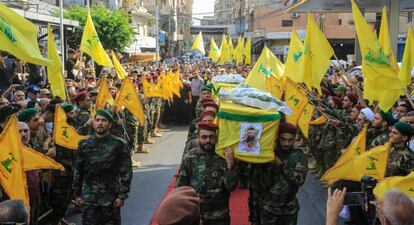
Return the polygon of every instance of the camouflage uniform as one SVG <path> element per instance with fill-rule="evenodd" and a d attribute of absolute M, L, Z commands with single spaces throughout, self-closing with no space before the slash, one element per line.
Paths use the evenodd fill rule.
<path fill-rule="evenodd" d="M 94 133 L 93 127 L 86 124 L 87 122 L 91 117 L 90 111 L 86 109 L 83 109 L 80 108 L 76 109 L 76 117 L 74 118 L 74 122 L 73 126 L 76 128 L 78 133 L 82 135 L 90 135 Z"/>
<path fill-rule="evenodd" d="M 366 150 L 369 150 L 377 146 L 385 144 L 388 141 L 389 137 L 389 131 L 387 127 L 386 127 L 379 129 L 373 127 L 369 127 L 367 130 Z"/>
<path fill-rule="evenodd" d="M 132 113 L 126 109 L 125 110 L 125 128 L 127 133 L 129 137 L 129 140 L 127 140 L 127 145 L 130 149 L 131 151 L 131 155 L 136 151 L 138 146 L 136 145 L 138 136 L 138 121 Z"/>
<path fill-rule="evenodd" d="M 300 186 L 302 186 L 306 178 L 308 162 L 307 158 L 300 149 L 293 149 L 288 151 L 281 151 L 279 158 L 284 162 L 282 166 L 278 167 L 272 163 L 258 164 L 251 164 L 250 175 L 250 181 L 249 210 L 250 212 L 249 219 L 252 225 L 272 225 L 276 224 L 293 225 L 297 224 L 297 216 L 299 209 L 299 204 L 296 195 Z"/>
<path fill-rule="evenodd" d="M 125 109 L 121 111 L 114 114 L 113 113 L 113 118 L 114 118 L 116 122 L 113 123 L 111 128 L 110 133 L 115 136 L 128 141 L 129 135 L 128 138 L 126 137 L 124 129 L 122 125 L 119 125 L 117 122 L 119 120 L 123 120 L 123 126 L 125 124 L 125 111 L 126 111 Z"/>
<path fill-rule="evenodd" d="M 195 135 L 196 137 L 195 133 L 197 129 L 197 123 L 201 121 L 200 120 L 199 118 L 196 118 L 192 120 L 190 125 L 187 139 L 188 140 L 194 137 Z"/>
<path fill-rule="evenodd" d="M 157 97 L 156 96 L 153 100 L 154 104 L 154 115 L 152 125 L 153 123 L 152 130 L 156 129 L 160 120 L 162 108 L 163 102 L 161 98 Z"/>
<path fill-rule="evenodd" d="M 143 103 L 144 117 L 144 124 L 139 124 L 138 128 L 137 129 L 137 135 L 136 144 L 137 146 L 142 145 L 143 145 L 147 135 L 148 128 L 148 124 L 150 109 L 150 107 L 146 99 L 143 94 L 140 93 L 139 95 L 141 99 L 141 100 L 144 104 Z"/>
<path fill-rule="evenodd" d="M 31 147 L 32 148 L 37 151 L 41 153 L 44 153 L 42 144 L 40 140 L 37 136 L 38 135 L 31 135 L 30 137 L 29 144 Z"/>
<path fill-rule="evenodd" d="M 113 207 L 114 202 L 117 198 L 126 199 L 129 192 L 133 173 L 132 169 L 130 153 L 126 145 L 125 141 L 110 134 L 104 137 L 98 137 L 94 135 L 84 140 L 79 143 L 78 154 L 75 170 L 73 186 L 75 197 L 81 197 L 84 202 L 83 225 L 102 225 L 109 224 L 117 225 L 121 224 L 120 215 L 120 210 Z"/>
<path fill-rule="evenodd" d="M 414 154 L 404 142 L 404 146 L 398 146 L 394 145 L 391 147 L 389 157 L 387 163 L 387 168 L 386 172 L 385 177 L 400 176 L 405 176 L 409 174 L 410 172 L 414 170 Z"/>
<path fill-rule="evenodd" d="M 227 170 L 227 165 L 224 159 L 215 154 L 214 150 L 206 151 L 199 147 L 190 150 L 184 158 L 182 162 L 181 167 L 176 183 L 176 187 L 185 186 L 189 186 L 193 187 L 200 197 L 201 210 L 201 214 L 203 225 L 230 225 L 229 204 L 230 192 L 234 190 L 238 183 L 238 170 L 236 164 L 232 170 Z"/>

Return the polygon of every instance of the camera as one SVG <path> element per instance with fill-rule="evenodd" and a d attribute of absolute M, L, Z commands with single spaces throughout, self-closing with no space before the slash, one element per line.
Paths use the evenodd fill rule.
<path fill-rule="evenodd" d="M 367 200 L 367 209 L 366 213 L 367 223 L 368 224 L 370 225 L 375 224 L 376 218 L 376 210 L 374 205 L 368 203 L 371 201 L 373 201 L 375 200 L 375 196 L 373 191 L 376 186 L 377 182 L 378 181 L 374 178 L 369 176 L 363 176 L 361 179 L 361 185 L 362 191 L 366 194 Z"/>

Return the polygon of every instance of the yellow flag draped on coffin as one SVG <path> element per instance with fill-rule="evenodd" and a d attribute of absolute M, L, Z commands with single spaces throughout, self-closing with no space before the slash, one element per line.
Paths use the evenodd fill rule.
<path fill-rule="evenodd" d="M 253 68 L 250 72 L 246 80 L 246 84 L 257 89 L 267 92 L 271 92 L 268 89 L 268 80 L 272 76 L 279 77 L 283 76 L 284 66 L 276 56 L 265 46 L 260 56 Z"/>
<path fill-rule="evenodd" d="M 7 7 L 2 3 L 0 3 L 0 50 L 6 51 L 20 59 L 24 61 L 29 62 L 35 64 L 47 66 L 51 64 L 51 61 L 43 57 L 39 49 L 37 38 L 38 31 L 38 27 L 33 24 L 29 21 L 21 16 L 11 9 Z"/>
<path fill-rule="evenodd" d="M 67 123 L 67 117 L 65 111 L 58 105 L 56 105 L 56 108 L 54 117 L 54 121 L 53 138 L 56 144 L 72 150 L 77 150 L 79 142 L 80 141 L 86 138 L 86 136 L 79 135 L 76 131 L 75 128 Z"/>
<path fill-rule="evenodd" d="M 383 48 L 377 38 L 374 32 L 372 32 L 371 27 L 365 20 L 359 9 L 353 0 L 352 1 L 352 10 L 354 18 L 356 31 L 361 48 L 362 62 L 362 70 L 364 74 L 364 97 L 370 101 L 378 100 L 379 102 L 378 106 L 384 111 L 388 111 L 399 97 L 402 93 L 404 88 L 401 81 L 398 77 L 398 73 L 392 67 L 392 62 L 390 59 L 391 55 L 386 55 Z"/>
<path fill-rule="evenodd" d="M 405 47 L 404 51 L 403 60 L 402 58 L 401 68 L 399 72 L 399 77 L 403 84 L 405 88 L 411 84 L 411 76 L 414 65 L 414 38 L 413 36 L 411 27 L 409 27 L 408 30 Z"/>
<path fill-rule="evenodd" d="M 309 136 L 309 131 L 310 123 L 312 119 L 313 114 L 315 109 L 312 105 L 308 103 L 303 110 L 299 118 L 298 122 L 298 126 L 300 129 L 305 138 L 308 138 Z"/>
<path fill-rule="evenodd" d="M 118 78 L 122 80 L 123 79 L 127 76 L 127 74 L 123 67 L 117 58 L 114 52 L 112 51 L 111 50 L 112 61 L 117 74 Z"/>
<path fill-rule="evenodd" d="M 62 99 L 66 99 L 66 95 L 65 86 L 62 70 L 63 66 L 60 58 L 56 49 L 54 38 L 50 24 L 48 24 L 48 42 L 47 46 L 48 54 L 48 59 L 53 63 L 48 66 L 47 67 L 47 73 L 53 95 L 58 96 Z"/>
<path fill-rule="evenodd" d="M 96 31 L 93 24 L 90 14 L 88 14 L 87 18 L 82 37 L 81 43 L 80 50 L 89 55 L 95 61 L 100 65 L 103 66 L 113 67 L 113 65 L 109 57 L 106 53 L 100 41 Z"/>
<path fill-rule="evenodd" d="M 361 177 L 365 176 L 369 176 L 373 177 L 378 180 L 383 179 L 386 171 L 388 158 L 391 146 L 391 143 L 386 143 L 385 145 L 381 145 L 374 148 L 368 151 L 357 156 L 352 157 L 351 159 L 341 165 L 336 166 L 333 170 L 328 170 L 324 175 L 322 179 L 330 185 L 338 180 L 343 179 L 354 181 L 360 181 Z"/>
<path fill-rule="evenodd" d="M 205 54 L 205 50 L 203 41 L 202 32 L 199 32 L 199 33 L 193 43 L 192 48 L 194 50 L 199 50 L 204 56 Z"/>
<path fill-rule="evenodd" d="M 211 61 L 216 62 L 220 59 L 221 51 L 221 49 L 219 49 L 212 36 L 211 38 L 211 42 L 210 46 L 209 59 L 210 57 Z"/>
<path fill-rule="evenodd" d="M 245 63 L 246 65 L 250 65 L 251 63 L 251 37 L 248 37 L 248 38 L 245 45 L 244 49 Z"/>
<path fill-rule="evenodd" d="M 224 101 L 220 103 L 220 108 L 217 115 L 219 127 L 219 131 L 218 140 L 216 148 L 216 153 L 224 158 L 223 148 L 233 146 L 235 150 L 235 158 L 246 162 L 257 163 L 264 163 L 274 161 L 274 150 L 276 139 L 278 132 L 278 127 L 280 116 L 276 110 L 263 110 L 236 104 L 231 102 L 226 102 Z M 255 137 L 253 141 L 247 141 L 247 136 L 254 131 Z"/>
<path fill-rule="evenodd" d="M 23 149 L 24 167 L 25 171 L 39 169 L 49 169 L 64 170 L 64 168 L 62 165 L 51 158 L 28 147 L 24 146 L 23 145 Z"/>
<path fill-rule="evenodd" d="M 20 140 L 20 136 L 19 131 L 17 125 L 17 119 L 15 115 L 12 115 L 6 125 L 4 130 L 0 135 L 0 146 L 3 146 L 0 152 L 0 183 L 4 191 L 10 199 L 18 199 L 22 200 L 27 208 L 30 209 L 29 198 L 27 186 L 26 176 L 24 170 L 24 166 L 23 147 Z"/>
<path fill-rule="evenodd" d="M 296 125 L 304 108 L 308 103 L 308 100 L 305 93 L 303 89 L 298 88 L 296 84 L 292 81 L 289 79 L 287 79 L 286 86 L 285 97 L 285 101 L 288 106 L 292 111 L 292 114 L 286 116 L 286 121 L 295 125 Z"/>
<path fill-rule="evenodd" d="M 400 176 L 388 177 L 379 182 L 374 189 L 374 193 L 377 199 L 382 199 L 385 193 L 388 191 L 393 189 L 397 189 L 401 191 L 407 195 L 411 198 L 414 198 L 414 172 L 412 172 L 406 176 Z"/>
<path fill-rule="evenodd" d="M 143 125 L 145 120 L 144 119 L 144 113 L 142 103 L 140 98 L 138 95 L 137 91 L 129 77 L 126 77 L 123 81 L 122 85 L 116 99 L 116 109 L 118 112 L 122 110 L 122 106 L 123 106 L 129 110 L 138 120 L 141 126 L 142 125 Z"/>
<path fill-rule="evenodd" d="M 296 30 L 296 29 L 293 28 L 292 33 L 290 40 L 289 48 L 286 61 L 284 75 L 288 77 L 292 80 L 296 82 L 302 82 L 303 80 L 298 72 L 298 70 L 302 56 L 303 56 L 304 49 L 304 45 L 299 36 Z"/>
<path fill-rule="evenodd" d="M 105 107 L 107 105 L 105 104 L 114 105 L 114 100 L 110 92 L 109 91 L 109 87 L 107 83 L 106 79 L 101 79 L 100 82 L 99 86 L 97 99 L 96 101 L 95 110 L 101 109 Z"/>

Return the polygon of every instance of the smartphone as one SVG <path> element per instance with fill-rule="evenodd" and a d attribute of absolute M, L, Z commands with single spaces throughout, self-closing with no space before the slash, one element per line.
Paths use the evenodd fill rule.
<path fill-rule="evenodd" d="M 342 204 L 347 205 L 363 205 L 367 204 L 367 198 L 366 193 L 362 192 L 347 192 L 345 196 L 344 203 Z"/>

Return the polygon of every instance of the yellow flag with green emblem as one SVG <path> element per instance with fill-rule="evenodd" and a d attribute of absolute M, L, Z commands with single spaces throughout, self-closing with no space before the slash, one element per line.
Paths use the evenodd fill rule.
<path fill-rule="evenodd" d="M 286 79 L 280 78 L 278 78 L 274 76 L 270 76 L 270 78 L 268 79 L 266 79 L 267 88 L 267 92 L 271 93 L 273 96 L 279 99 L 281 99 L 285 90 L 286 86 Z"/>
<path fill-rule="evenodd" d="M 238 39 L 238 42 L 234 51 L 234 57 L 237 65 L 241 65 L 243 62 L 243 54 L 244 42 L 243 44 L 242 39 L 240 36 Z"/>
<path fill-rule="evenodd" d="M 246 41 L 244 49 L 245 63 L 246 65 L 250 65 L 251 63 L 251 37 L 248 37 L 247 41 Z"/>
<path fill-rule="evenodd" d="M 114 105 L 114 100 L 110 92 L 109 91 L 109 87 L 107 83 L 106 79 L 101 79 L 99 85 L 98 94 L 95 106 L 95 110 L 102 109 L 108 104 L 110 105 Z"/>
<path fill-rule="evenodd" d="M 75 128 L 67 123 L 67 117 L 65 111 L 58 105 L 56 105 L 55 113 L 54 116 L 54 120 L 53 139 L 57 145 L 59 145 L 72 150 L 77 150 L 79 142 L 80 141 L 86 138 L 88 136 L 82 136 L 77 133 Z"/>
<path fill-rule="evenodd" d="M 377 199 L 382 199 L 385 193 L 389 191 L 389 190 L 396 189 L 404 193 L 410 197 L 410 198 L 414 198 L 414 172 L 412 172 L 406 176 L 400 176 L 388 177 L 379 182 L 374 189 L 374 193 Z"/>
<path fill-rule="evenodd" d="M 24 167 L 25 171 L 40 169 L 47 169 L 64 170 L 64 168 L 62 165 L 51 158 L 26 146 L 23 146 L 23 151 Z"/>
<path fill-rule="evenodd" d="M 246 84 L 252 87 L 266 92 L 270 92 L 268 89 L 268 81 L 266 81 L 272 77 L 270 76 L 281 77 L 284 70 L 284 66 L 276 56 L 265 46 L 258 60 L 249 74 L 246 80 Z"/>
<path fill-rule="evenodd" d="M 193 43 L 192 48 L 194 50 L 199 50 L 204 56 L 205 54 L 205 50 L 203 41 L 202 32 L 199 32 L 199 33 Z"/>
<path fill-rule="evenodd" d="M 411 84 L 411 80 L 412 72 L 414 65 L 414 38 L 412 32 L 411 27 L 409 27 L 408 30 L 405 47 L 404 51 L 403 60 L 402 58 L 401 68 L 399 72 L 399 77 L 403 84 L 405 88 Z"/>
<path fill-rule="evenodd" d="M 144 95 L 146 98 L 151 97 L 158 97 L 162 98 L 166 100 L 168 100 L 168 98 L 163 92 L 159 90 L 157 86 L 150 83 L 145 79 L 142 79 L 142 82 Z"/>
<path fill-rule="evenodd" d="M 114 52 L 112 51 L 111 50 L 112 61 L 117 74 L 118 78 L 122 80 L 123 79 L 127 76 L 127 74 L 123 67 L 117 58 Z"/>
<path fill-rule="evenodd" d="M 326 123 L 327 121 L 327 119 L 325 115 L 322 115 L 316 119 L 311 121 L 310 124 L 311 125 L 322 125 Z"/>
<path fill-rule="evenodd" d="M 388 158 L 391 146 L 390 142 L 376 147 L 370 150 L 353 157 L 349 160 L 344 163 L 333 168 L 327 171 L 322 178 L 328 185 L 330 185 L 339 180 L 342 179 L 354 181 L 360 181 L 361 177 L 366 176 L 370 176 L 378 180 L 382 180 L 384 178 L 386 171 Z"/>
<path fill-rule="evenodd" d="M 38 40 L 37 42 L 38 27 L 33 24 L 29 21 L 21 16 L 11 9 L 6 6 L 2 3 L 0 3 L 0 50 L 6 51 L 20 59 L 24 61 L 39 65 L 47 66 L 51 64 L 51 61 L 43 57 L 39 49 Z"/>
<path fill-rule="evenodd" d="M 288 79 L 287 80 L 286 82 L 285 101 L 288 106 L 292 111 L 292 114 L 286 116 L 286 121 L 295 125 L 297 125 L 297 123 L 304 109 L 308 103 L 308 100 L 305 93 L 303 89 L 299 88 L 292 80 Z"/>
<path fill-rule="evenodd" d="M 211 37 L 211 41 L 210 48 L 209 57 L 213 62 L 217 62 L 220 58 L 221 53 L 221 49 L 219 49 L 213 38 L 214 37 Z"/>
<path fill-rule="evenodd" d="M 379 36 L 379 40 L 380 44 L 383 48 L 385 55 L 390 56 L 391 60 L 391 66 L 393 70 L 398 72 L 400 70 L 399 69 L 395 55 L 392 50 L 390 37 L 389 32 L 388 18 L 387 15 L 386 6 L 384 6 L 383 9 L 382 13 L 380 29 Z"/>
<path fill-rule="evenodd" d="M 302 56 L 303 56 L 304 49 L 304 45 L 299 36 L 296 30 L 296 29 L 293 28 L 292 33 L 290 40 L 289 48 L 286 61 L 284 75 L 288 77 L 292 80 L 296 82 L 302 82 L 303 80 L 298 72 L 298 70 Z"/>
<path fill-rule="evenodd" d="M 122 110 L 122 106 L 123 106 L 131 112 L 138 120 L 141 126 L 142 125 L 143 125 L 145 120 L 144 119 L 144 113 L 142 103 L 140 98 L 138 95 L 137 90 L 128 76 L 123 81 L 122 85 L 116 98 L 116 109 L 118 112 Z"/>
<path fill-rule="evenodd" d="M 48 42 L 47 46 L 48 54 L 48 59 L 53 63 L 48 66 L 47 67 L 47 73 L 49 82 L 50 82 L 52 94 L 56 96 L 58 96 L 62 99 L 66 99 L 66 95 L 64 79 L 62 71 L 63 68 L 62 63 L 55 46 L 54 37 L 50 24 L 48 24 Z"/>
<path fill-rule="evenodd" d="M 230 56 L 230 60 L 231 62 L 234 58 L 234 52 L 235 54 L 233 45 L 232 40 L 232 39 L 229 35 L 228 46 L 228 51 Z"/>
<path fill-rule="evenodd" d="M 80 50 L 89 55 L 95 61 L 100 65 L 103 66 L 113 67 L 113 65 L 109 57 L 106 53 L 100 41 L 96 31 L 93 24 L 90 14 L 88 14 L 87 18 L 82 37 L 81 43 Z"/>
<path fill-rule="evenodd" d="M 298 126 L 300 129 L 305 138 L 308 138 L 309 136 L 309 131 L 310 123 L 312 119 L 313 114 L 315 109 L 312 105 L 308 103 L 303 110 L 299 118 L 298 122 Z"/>
<path fill-rule="evenodd" d="M 20 140 L 20 137 L 16 115 L 12 115 L 8 121 L 3 131 L 0 135 L 0 146 L 3 146 L 0 152 L 0 184 L 4 191 L 10 199 L 18 199 L 23 201 L 28 210 L 30 208 L 29 199 L 26 176 L 24 171 L 24 167 L 23 146 Z"/>

